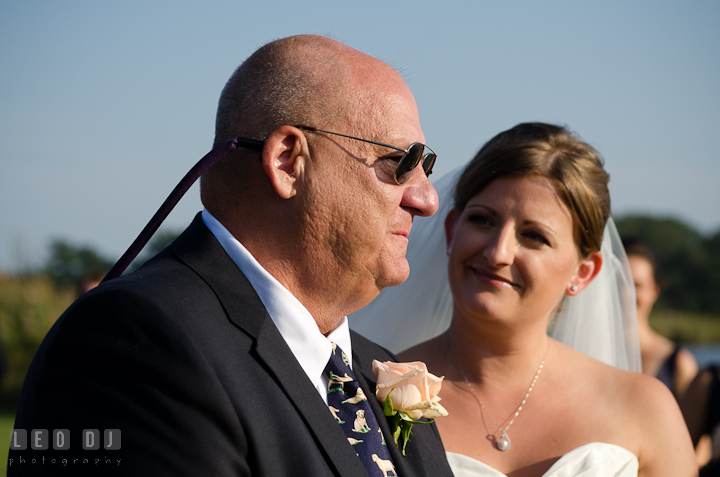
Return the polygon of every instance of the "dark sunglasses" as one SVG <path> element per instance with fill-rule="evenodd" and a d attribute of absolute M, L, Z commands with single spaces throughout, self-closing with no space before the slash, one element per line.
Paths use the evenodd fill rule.
<path fill-rule="evenodd" d="M 405 153 L 399 159 L 393 177 L 394 181 L 398 184 L 404 184 L 410 177 L 414 169 L 422 162 L 422 166 L 427 177 L 432 173 L 432 169 L 437 156 L 428 146 L 417 142 L 413 143 L 406 149 L 383 143 L 325 130 L 303 125 L 296 125 L 295 128 L 326 133 L 365 142 L 394 149 Z M 425 153 L 425 149 L 431 152 Z"/>

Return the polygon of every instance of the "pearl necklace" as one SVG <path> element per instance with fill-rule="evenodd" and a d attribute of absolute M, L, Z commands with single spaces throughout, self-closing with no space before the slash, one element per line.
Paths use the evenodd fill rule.
<path fill-rule="evenodd" d="M 544 365 L 550 346 L 549 340 L 545 354 L 539 367 L 525 395 L 516 411 L 503 421 L 504 422 L 512 416 L 512 418 L 506 427 L 502 429 L 500 424 L 497 423 L 489 411 L 485 407 L 477 395 L 472 385 L 460 364 L 451 346 L 448 346 L 454 363 L 462 375 L 471 393 L 481 408 L 481 414 L 483 410 L 490 418 L 497 428 L 492 434 L 494 435 L 500 429 L 501 435 L 497 442 L 497 446 L 500 451 L 505 451 L 509 449 L 512 444 L 507 432 L 522 410 L 539 377 Z M 448 345 L 450 344 L 448 339 Z"/>

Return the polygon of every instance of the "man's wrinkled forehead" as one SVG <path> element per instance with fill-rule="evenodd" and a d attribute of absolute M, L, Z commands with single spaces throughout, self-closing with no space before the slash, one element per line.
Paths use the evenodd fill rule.
<path fill-rule="evenodd" d="M 368 69 L 361 70 L 356 76 L 349 78 L 347 84 L 351 84 L 355 87 L 342 88 L 339 99 L 342 104 L 346 116 L 344 119 L 356 128 L 355 132 L 370 139 L 381 140 L 401 139 L 408 137 L 415 141 L 422 140 L 422 132 L 419 126 L 419 117 L 417 107 L 413 96 L 408 86 L 399 74 L 393 68 L 373 58 L 375 64 L 370 64 Z M 369 76 L 365 73 L 369 71 L 376 73 Z"/>
<path fill-rule="evenodd" d="M 414 98 L 408 86 L 400 74 L 388 64 L 363 52 L 331 39 L 324 39 L 322 48 L 303 49 L 304 53 L 287 59 L 291 63 L 300 62 L 300 75 L 307 76 L 313 85 L 313 106 L 307 105 L 312 110 L 306 110 L 306 115 L 314 127 L 329 128 L 345 133 L 380 141 L 399 141 L 403 143 L 424 140 L 419 124 L 419 117 Z"/>

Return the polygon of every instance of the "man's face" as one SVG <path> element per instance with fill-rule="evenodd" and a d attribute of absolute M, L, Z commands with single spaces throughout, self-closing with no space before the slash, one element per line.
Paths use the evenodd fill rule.
<path fill-rule="evenodd" d="M 372 294 L 371 298 L 384 287 L 398 285 L 408 278 L 409 266 L 405 257 L 414 215 L 429 216 L 436 212 L 438 205 L 437 194 L 421 167 L 417 167 L 405 184 L 397 185 L 391 177 L 402 152 L 350 139 L 310 131 L 313 159 L 307 168 L 317 180 L 311 181 L 312 192 L 304 209 L 308 215 L 308 224 L 317 265 L 334 268 L 334 272 L 328 273 L 338 290 L 354 290 L 360 294 Z M 353 130 L 344 129 L 342 124 L 329 126 L 321 125 L 317 127 L 406 148 L 412 143 L 425 141 L 413 97 L 406 87 L 398 92 L 384 95 L 383 107 L 372 116 L 356 122 L 357 128 Z"/>

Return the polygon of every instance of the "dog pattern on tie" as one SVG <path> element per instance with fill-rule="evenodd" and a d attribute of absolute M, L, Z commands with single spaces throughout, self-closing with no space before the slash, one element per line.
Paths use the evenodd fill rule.
<path fill-rule="evenodd" d="M 342 401 L 343 404 L 348 403 L 352 404 L 356 404 L 360 402 L 360 401 L 367 400 L 367 398 L 362 390 L 362 388 L 358 388 L 355 396 L 346 400 Z"/>
<path fill-rule="evenodd" d="M 395 475 L 397 475 L 392 461 L 388 460 L 383 460 L 379 458 L 375 453 L 372 456 L 373 461 L 377 464 L 378 468 L 383 472 L 384 477 L 388 477 L 387 472 L 391 472 Z"/>
<path fill-rule="evenodd" d="M 367 396 L 359 385 L 349 364 L 349 359 L 342 350 L 333 343 L 332 355 L 325 371 L 329 379 L 327 389 L 328 407 L 333 417 L 343 430 L 349 443 L 360 459 L 368 473 L 372 477 L 397 477 L 385 440 L 376 417 L 371 408 Z"/>
<path fill-rule="evenodd" d="M 354 424 L 353 431 L 357 433 L 366 433 L 371 430 L 369 427 L 365 418 L 365 414 L 364 410 L 357 410 L 356 413 L 356 418 Z"/>
<path fill-rule="evenodd" d="M 331 372 L 329 377 L 330 379 L 328 385 L 328 392 L 338 391 L 344 391 L 344 383 L 353 381 L 353 378 L 349 377 L 346 372 L 343 376 L 336 375 Z"/>

